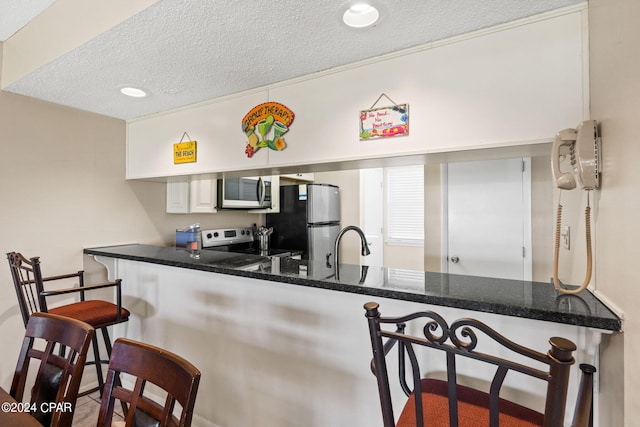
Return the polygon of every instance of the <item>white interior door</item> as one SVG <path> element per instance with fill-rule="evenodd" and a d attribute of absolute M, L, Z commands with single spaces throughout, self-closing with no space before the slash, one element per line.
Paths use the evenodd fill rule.
<path fill-rule="evenodd" d="M 522 280 L 531 280 L 530 181 L 530 159 L 509 159 L 453 163 L 449 163 L 446 179 L 448 183 L 447 202 L 447 229 L 442 232 L 447 234 L 448 255 L 446 265 L 448 273 Z"/>
<path fill-rule="evenodd" d="M 361 259 L 363 264 L 373 266 L 383 266 L 384 257 L 383 238 L 383 215 L 384 211 L 383 196 L 383 168 L 360 169 L 360 185 L 361 227 L 369 245 L 370 255 Z"/>

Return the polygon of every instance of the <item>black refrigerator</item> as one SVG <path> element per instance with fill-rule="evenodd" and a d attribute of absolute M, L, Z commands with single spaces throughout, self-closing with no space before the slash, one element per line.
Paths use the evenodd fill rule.
<path fill-rule="evenodd" d="M 332 263 L 333 247 L 340 228 L 340 204 L 339 187 L 328 184 L 313 184 L 290 185 L 280 186 L 280 212 L 266 214 L 266 227 L 273 227 L 273 232 L 270 239 L 270 246 L 279 249 L 302 251 L 302 259 L 327 262 L 327 255 Z"/>

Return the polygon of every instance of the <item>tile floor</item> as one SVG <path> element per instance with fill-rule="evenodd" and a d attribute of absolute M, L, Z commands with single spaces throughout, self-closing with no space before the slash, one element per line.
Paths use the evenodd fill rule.
<path fill-rule="evenodd" d="M 95 427 L 97 423 L 100 406 L 100 396 L 98 391 L 89 395 L 78 398 L 72 426 L 75 427 Z M 119 411 L 115 410 L 113 421 L 124 419 Z"/>

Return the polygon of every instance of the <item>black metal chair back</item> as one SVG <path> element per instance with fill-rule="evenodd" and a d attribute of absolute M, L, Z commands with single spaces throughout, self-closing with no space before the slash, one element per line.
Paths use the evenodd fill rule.
<path fill-rule="evenodd" d="M 565 414 L 570 369 L 574 362 L 572 354 L 576 349 L 575 344 L 567 339 L 556 337 L 550 339 L 551 348 L 546 354 L 520 345 L 508 339 L 478 320 L 467 318 L 456 320 L 450 325 L 438 314 L 432 311 L 424 311 L 398 317 L 381 317 L 378 303 L 370 302 L 364 306 L 369 325 L 373 354 L 371 367 L 377 380 L 384 424 L 385 427 L 426 426 L 484 426 L 497 427 L 501 425 L 558 427 L 563 425 Z M 544 412 L 539 412 L 500 397 L 504 381 L 509 372 L 516 372 L 541 381 L 546 384 Z M 459 384 L 456 363 L 461 358 L 469 358 L 483 363 L 486 368 L 495 370 L 487 391 L 479 390 Z M 593 374 L 596 370 L 592 365 L 580 365 L 583 373 L 574 418 L 574 427 L 590 425 Z M 408 397 L 396 425 L 393 408 L 387 358 L 393 347 L 397 347 L 398 376 L 401 387 Z M 446 364 L 446 380 L 424 378 L 420 363 L 429 359 L 420 354 L 423 349 L 434 349 L 444 353 Z M 481 336 L 490 339 L 502 348 L 520 356 L 506 358 L 477 350 Z M 404 333 L 410 324 L 422 332 L 422 336 L 414 336 Z"/>

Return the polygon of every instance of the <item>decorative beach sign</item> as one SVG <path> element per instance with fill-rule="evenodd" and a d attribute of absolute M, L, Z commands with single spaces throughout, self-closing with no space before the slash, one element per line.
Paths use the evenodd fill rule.
<path fill-rule="evenodd" d="M 275 102 L 268 102 L 257 105 L 246 114 L 242 120 L 242 130 L 246 135 L 248 142 L 245 148 L 246 155 L 250 158 L 261 148 L 267 147 L 273 150 L 280 151 L 287 147 L 283 136 L 289 129 L 294 119 L 294 113 L 288 108 L 282 104 Z"/>
<path fill-rule="evenodd" d="M 371 108 L 360 112 L 360 140 L 409 135 L 409 104 L 397 104 L 383 93 L 376 101 Z M 392 102 L 392 106 L 373 108 L 378 102 L 383 95 Z"/>
<path fill-rule="evenodd" d="M 192 163 L 197 161 L 197 141 L 193 141 L 188 135 L 185 131 L 180 142 L 173 145 L 174 149 L 174 164 L 188 163 Z M 186 136 L 187 141 L 184 141 Z"/>

